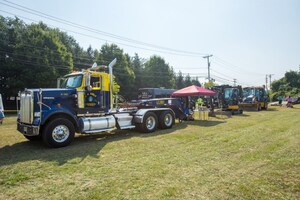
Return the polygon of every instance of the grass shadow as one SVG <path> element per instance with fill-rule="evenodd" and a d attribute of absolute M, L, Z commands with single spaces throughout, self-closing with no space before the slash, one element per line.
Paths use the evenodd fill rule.
<path fill-rule="evenodd" d="M 207 120 L 208 121 L 200 120 L 197 120 L 189 122 L 190 125 L 202 126 L 207 127 L 216 126 L 223 123 L 226 123 L 226 121 L 221 121 Z"/>
<path fill-rule="evenodd" d="M 262 110 L 265 111 L 269 112 L 278 111 L 278 109 L 276 108 L 271 108 L 269 106 L 267 110 Z"/>
<path fill-rule="evenodd" d="M 249 117 L 250 115 L 244 113 L 242 114 L 235 115 L 235 116 L 240 117 Z"/>
<path fill-rule="evenodd" d="M 62 165 L 75 158 L 82 160 L 88 156 L 99 158 L 99 153 L 107 143 L 129 139 L 133 137 L 154 137 L 163 135 L 168 134 L 181 129 L 185 128 L 187 126 L 186 122 L 177 124 L 171 129 L 158 130 L 152 133 L 148 133 L 146 134 L 138 132 L 134 130 L 114 130 L 114 131 L 88 135 L 76 134 L 76 135 L 73 141 L 69 146 L 61 148 L 49 148 L 44 145 L 41 141 L 24 141 L 10 145 L 5 146 L 0 149 L 0 166 L 4 166 L 28 161 L 37 160 L 42 160 L 51 162 L 55 162 L 59 165 Z"/>

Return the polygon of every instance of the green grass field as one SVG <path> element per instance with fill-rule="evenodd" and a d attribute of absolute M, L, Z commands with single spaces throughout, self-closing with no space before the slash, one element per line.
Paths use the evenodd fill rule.
<path fill-rule="evenodd" d="M 132 131 L 120 131 L 91 135 L 78 135 L 70 146 L 64 148 L 54 149 L 47 148 L 41 142 L 29 142 L 21 134 L 16 131 L 16 116 L 8 116 L 0 127 L 0 199 L 168 199 L 300 199 L 300 105 L 293 108 L 278 107 L 271 108 L 267 111 L 253 112 L 246 112 L 242 115 L 235 115 L 229 118 L 225 117 L 211 118 L 207 121 L 194 121 L 178 123 L 172 129 L 159 131 L 149 134 L 142 134 Z"/>

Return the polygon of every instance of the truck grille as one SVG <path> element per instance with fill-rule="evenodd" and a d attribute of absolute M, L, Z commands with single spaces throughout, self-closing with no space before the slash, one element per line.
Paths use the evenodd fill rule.
<path fill-rule="evenodd" d="M 20 100 L 20 122 L 30 124 L 32 124 L 33 118 L 33 92 L 27 90 L 27 91 L 21 93 Z"/>

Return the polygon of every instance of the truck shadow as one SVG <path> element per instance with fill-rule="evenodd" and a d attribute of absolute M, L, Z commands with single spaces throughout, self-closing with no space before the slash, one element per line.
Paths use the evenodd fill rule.
<path fill-rule="evenodd" d="M 8 145 L 0 148 L 0 166 L 4 166 L 9 165 L 30 161 L 43 161 L 56 162 L 57 165 L 62 165 L 76 158 L 76 162 L 80 162 L 84 160 L 88 156 L 99 158 L 100 157 L 102 148 L 107 144 L 113 142 L 129 139 L 135 137 L 154 137 L 163 135 L 171 133 L 177 130 L 186 128 L 188 123 L 180 123 L 175 125 L 172 129 L 158 130 L 152 133 L 144 134 L 138 132 L 134 130 L 115 130 L 111 132 L 105 132 L 97 134 L 90 135 L 86 135 L 76 134 L 76 135 L 73 141 L 69 146 L 61 148 L 49 148 L 44 145 L 41 141 L 23 141 L 12 145 Z"/>
<path fill-rule="evenodd" d="M 226 121 L 214 121 L 213 119 L 211 120 L 204 121 L 197 120 L 189 122 L 189 124 L 199 126 L 207 127 L 216 126 L 223 123 L 226 123 Z"/>

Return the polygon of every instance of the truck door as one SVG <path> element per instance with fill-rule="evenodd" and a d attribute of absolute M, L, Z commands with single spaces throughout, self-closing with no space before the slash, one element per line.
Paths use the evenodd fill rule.
<path fill-rule="evenodd" d="M 85 107 L 88 108 L 90 107 L 95 108 L 99 107 L 101 102 L 100 101 L 100 95 L 101 77 L 99 76 L 91 76 L 90 81 L 90 85 L 91 87 L 90 91 L 87 91 L 85 97 Z"/>

